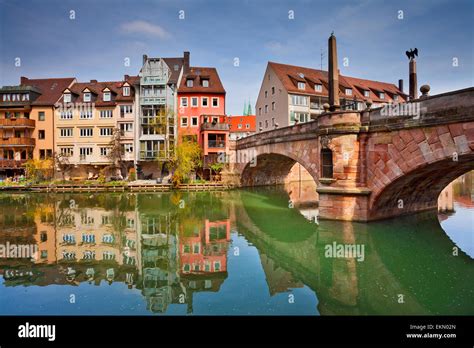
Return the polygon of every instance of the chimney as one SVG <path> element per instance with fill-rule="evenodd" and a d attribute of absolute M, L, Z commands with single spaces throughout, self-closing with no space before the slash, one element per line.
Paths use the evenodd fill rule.
<path fill-rule="evenodd" d="M 127 74 L 125 74 L 124 77 L 124 81 L 127 81 L 128 80 L 130 76 Z"/>
<path fill-rule="evenodd" d="M 98 83 L 98 81 L 94 79 L 89 81 L 91 82 L 89 83 Z"/>
<path fill-rule="evenodd" d="M 413 57 L 409 62 L 409 100 L 413 100 L 418 98 L 417 83 L 416 61 Z"/>
<path fill-rule="evenodd" d="M 328 40 L 328 49 L 329 53 L 328 58 L 329 73 L 328 71 L 329 89 L 329 99 L 330 111 L 334 111 L 340 109 L 339 92 L 339 72 L 337 58 L 337 53 L 336 38 L 333 33 L 332 33 Z"/>
<path fill-rule="evenodd" d="M 403 91 L 403 79 L 399 79 L 398 82 L 398 88 L 402 93 Z"/>
<path fill-rule="evenodd" d="M 145 64 L 148 58 L 148 57 L 145 53 L 143 56 L 143 66 Z"/>
<path fill-rule="evenodd" d="M 189 72 L 190 64 L 190 53 L 189 51 L 185 51 L 184 54 L 184 68 L 183 66 L 184 73 L 188 73 Z"/>
<path fill-rule="evenodd" d="M 27 84 L 28 78 L 23 76 L 21 76 L 20 80 L 20 84 L 23 85 Z"/>

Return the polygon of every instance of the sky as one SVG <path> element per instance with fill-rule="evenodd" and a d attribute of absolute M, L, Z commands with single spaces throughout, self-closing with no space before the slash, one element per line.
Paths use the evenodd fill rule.
<path fill-rule="evenodd" d="M 124 74 L 137 75 L 141 67 L 143 54 L 154 57 L 179 57 L 186 51 L 191 51 L 191 66 L 216 66 L 226 91 L 226 114 L 242 114 L 245 102 L 250 101 L 254 107 L 266 66 L 268 61 L 321 69 L 321 52 L 323 56 L 323 69 L 327 69 L 327 40 L 332 31 L 337 37 L 340 72 L 344 75 L 398 84 L 398 79 L 404 79 L 406 93 L 408 89 L 408 60 L 404 51 L 417 46 L 418 86 L 429 83 L 432 94 L 474 86 L 474 0 L 412 0 L 390 1 L 374 0 L 346 1 L 296 0 L 290 1 L 268 0 L 193 0 L 182 1 L 162 0 L 24 0 L 20 1 L 0 0 L 0 85 L 19 85 L 20 75 L 32 78 L 61 77 L 75 77 L 80 81 L 120 81 Z"/>

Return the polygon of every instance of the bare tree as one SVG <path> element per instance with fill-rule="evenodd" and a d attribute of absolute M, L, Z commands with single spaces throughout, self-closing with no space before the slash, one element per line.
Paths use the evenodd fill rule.
<path fill-rule="evenodd" d="M 69 156 L 59 153 L 55 152 L 53 157 L 54 159 L 54 167 L 58 169 L 61 173 L 62 177 L 62 180 L 65 181 L 65 177 L 67 173 L 71 171 L 74 165 L 69 162 Z"/>
<path fill-rule="evenodd" d="M 126 168 L 126 164 L 124 160 L 124 155 L 122 147 L 122 132 L 119 128 L 115 128 L 113 132 L 112 139 L 109 143 L 110 150 L 107 157 L 111 163 L 107 168 L 112 172 L 116 173 L 118 169 L 122 178 L 124 177 L 123 173 L 125 172 Z"/>

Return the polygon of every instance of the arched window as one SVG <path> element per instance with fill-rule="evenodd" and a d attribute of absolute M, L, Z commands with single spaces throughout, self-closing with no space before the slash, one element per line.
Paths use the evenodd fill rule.
<path fill-rule="evenodd" d="M 321 150 L 321 162 L 322 174 L 322 178 L 333 178 L 333 162 L 332 151 L 329 149 L 325 148 Z"/>

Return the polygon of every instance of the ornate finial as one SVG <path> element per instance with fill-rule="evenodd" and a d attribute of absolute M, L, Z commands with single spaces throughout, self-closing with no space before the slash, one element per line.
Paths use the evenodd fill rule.
<path fill-rule="evenodd" d="M 334 36 L 334 31 L 332 31 L 331 34 L 331 36 Z"/>

